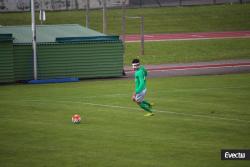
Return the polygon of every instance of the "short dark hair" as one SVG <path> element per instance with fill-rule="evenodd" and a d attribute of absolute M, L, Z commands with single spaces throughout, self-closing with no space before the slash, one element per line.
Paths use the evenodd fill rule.
<path fill-rule="evenodd" d="M 138 59 L 133 59 L 132 64 L 136 63 L 140 63 L 140 60 Z"/>

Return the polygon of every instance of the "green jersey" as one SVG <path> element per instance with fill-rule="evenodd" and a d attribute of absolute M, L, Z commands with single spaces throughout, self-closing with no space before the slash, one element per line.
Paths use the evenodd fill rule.
<path fill-rule="evenodd" d="M 136 94 L 141 92 L 146 88 L 146 84 L 147 70 L 143 67 L 145 66 L 140 66 L 140 68 L 136 70 L 135 75 L 135 92 Z"/>

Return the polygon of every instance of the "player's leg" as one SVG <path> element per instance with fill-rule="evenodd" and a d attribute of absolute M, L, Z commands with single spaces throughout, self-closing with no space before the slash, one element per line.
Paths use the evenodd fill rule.
<path fill-rule="evenodd" d="M 144 111 L 148 112 L 149 113 L 144 116 L 150 116 L 154 114 L 152 114 L 151 105 L 149 103 L 144 100 L 144 98 L 146 94 L 146 89 L 142 91 L 142 92 L 135 95 L 135 99 L 137 103 Z"/>
<path fill-rule="evenodd" d="M 137 101 L 140 101 L 138 102 L 145 104 L 143 105 L 147 105 L 149 108 L 153 108 L 152 107 L 153 104 L 146 101 L 145 99 L 146 91 L 148 90 L 144 89 L 141 93 L 137 94 L 140 96 L 138 98 L 137 96 Z"/>
<path fill-rule="evenodd" d="M 145 100 L 141 103 L 143 103 L 149 106 L 149 108 L 152 108 L 153 104 L 154 103 L 150 103 Z"/>
<path fill-rule="evenodd" d="M 138 105 L 148 113 L 143 116 L 153 116 L 154 115 L 150 106 L 142 102 Z"/>

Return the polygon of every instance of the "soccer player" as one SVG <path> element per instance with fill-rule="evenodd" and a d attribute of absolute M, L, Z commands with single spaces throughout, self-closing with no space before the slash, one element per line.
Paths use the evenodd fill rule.
<path fill-rule="evenodd" d="M 132 100 L 138 104 L 141 108 L 147 112 L 148 113 L 143 116 L 153 116 L 154 114 L 152 111 L 152 104 L 144 100 L 144 98 L 146 94 L 147 88 L 146 90 L 146 86 L 147 70 L 143 67 L 145 66 L 141 66 L 140 63 L 139 59 L 134 59 L 132 62 L 132 67 L 135 72 L 134 77 L 135 75 L 135 92 L 133 93 Z"/>

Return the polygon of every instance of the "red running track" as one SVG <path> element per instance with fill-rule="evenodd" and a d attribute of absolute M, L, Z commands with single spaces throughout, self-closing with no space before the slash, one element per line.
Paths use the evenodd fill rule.
<path fill-rule="evenodd" d="M 185 70 L 198 69 L 202 69 L 217 68 L 234 67 L 250 67 L 250 62 L 245 62 L 247 63 L 229 63 L 215 64 L 199 65 L 188 65 L 184 66 L 182 65 L 178 66 L 174 66 L 168 67 L 169 66 L 163 67 L 148 67 L 147 70 L 151 72 L 154 71 L 161 71 L 178 70 Z M 128 69 L 126 69 L 124 70 L 128 73 L 133 73 L 133 71 L 134 70 L 126 68 Z"/>
<path fill-rule="evenodd" d="M 193 40 L 210 39 L 214 39 L 233 38 L 250 38 L 250 31 L 232 31 L 230 32 L 210 32 L 192 33 L 187 33 L 169 34 L 145 34 L 144 36 L 144 40 L 147 41 L 159 41 L 178 40 Z M 126 35 L 125 37 L 125 41 L 128 42 L 139 42 L 141 38 L 140 35 Z"/>

